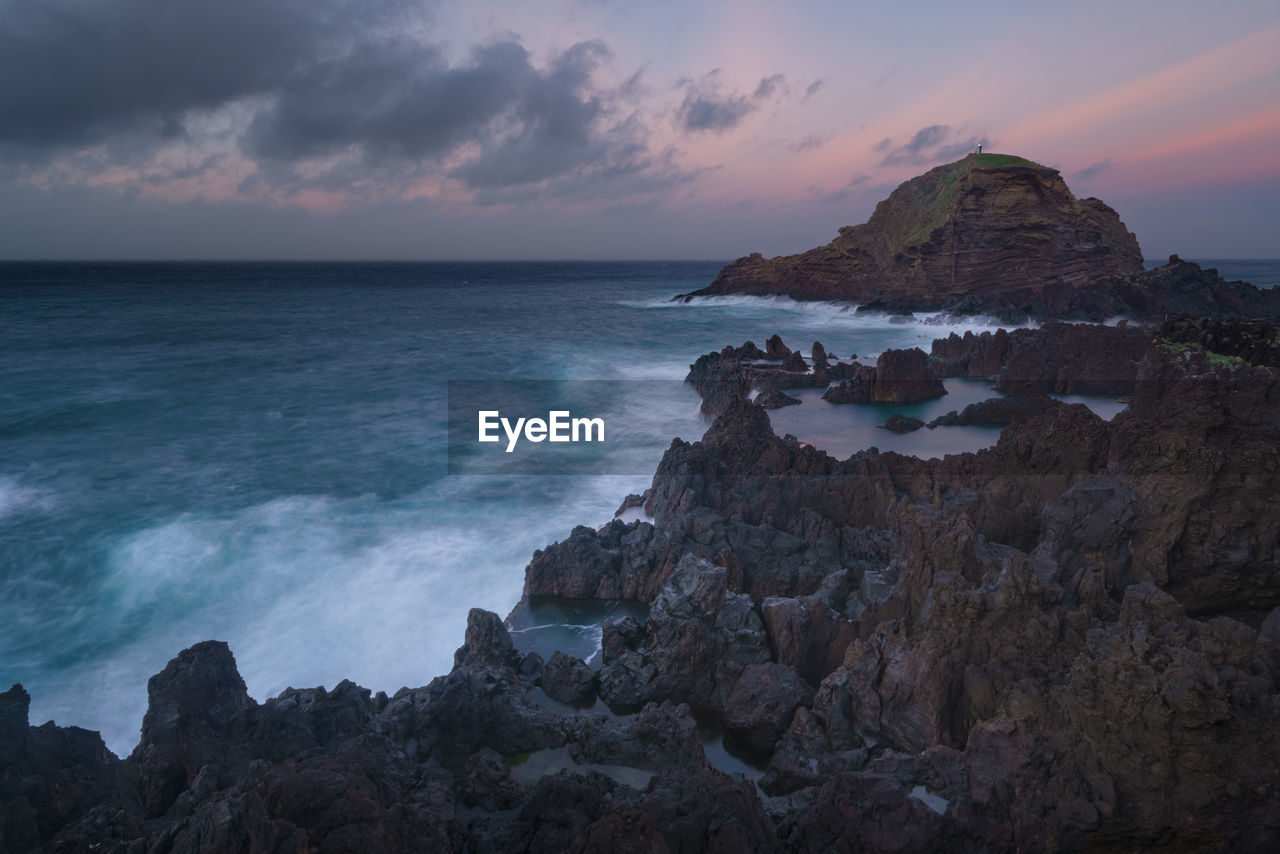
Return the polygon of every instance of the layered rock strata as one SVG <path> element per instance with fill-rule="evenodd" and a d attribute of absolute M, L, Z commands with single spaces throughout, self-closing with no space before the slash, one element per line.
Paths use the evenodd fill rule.
<path fill-rule="evenodd" d="M 1119 316 L 1155 322 L 1170 314 L 1188 314 L 1215 319 L 1280 319 L 1280 290 L 1261 290 L 1248 283 L 1223 279 L 1216 271 L 1171 256 L 1167 265 L 1146 271 L 1136 237 L 1128 231 L 1114 210 L 1096 198 L 1076 199 L 1056 170 L 1009 154 L 972 154 L 904 182 L 879 204 L 866 223 L 843 227 L 830 243 L 796 255 L 765 258 L 757 252 L 730 263 L 707 287 L 675 299 L 728 294 L 785 295 L 796 299 L 854 302 L 863 310 L 890 312 L 943 311 L 959 315 L 987 315 L 1012 323 L 1029 319 L 1102 321 Z"/>
<path fill-rule="evenodd" d="M 840 300 L 923 309 L 943 309 L 967 297 L 987 298 L 1005 291 L 1023 289 L 1038 291 L 1055 285 L 1073 287 L 1109 276 L 1142 271 L 1142 256 L 1136 240 L 1112 209 L 1097 199 L 1076 199 L 1057 171 L 1021 158 L 995 154 L 973 154 L 903 183 L 879 204 L 866 224 L 842 228 L 833 242 L 798 255 L 766 259 L 757 253 L 733 262 L 706 288 L 693 294 L 785 294 L 799 299 Z"/>

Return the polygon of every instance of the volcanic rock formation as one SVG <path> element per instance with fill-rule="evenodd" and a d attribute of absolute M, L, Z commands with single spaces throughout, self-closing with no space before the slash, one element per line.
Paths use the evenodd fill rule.
<path fill-rule="evenodd" d="M 140 746 L 124 761 L 109 753 L 95 732 L 28 722 L 29 697 L 19 685 L 0 695 L 0 849 L 13 852 L 434 851 L 776 851 L 1277 850 L 1280 824 L 1280 398 L 1275 324 L 1172 318 L 1149 336 L 1132 370 L 1130 407 L 1107 423 L 1080 405 L 1055 404 L 1016 417 L 993 448 L 932 461 L 867 450 L 842 460 L 773 433 L 767 410 L 733 396 L 699 442 L 673 441 L 644 499 L 652 520 L 582 528 L 537 554 L 527 569 L 525 594 L 632 600 L 648 605 L 648 619 L 606 619 L 599 675 L 578 659 L 521 651 L 496 614 L 473 610 L 451 673 L 389 697 L 352 685 L 287 691 L 260 704 L 248 696 L 227 645 L 209 641 L 183 651 L 150 681 Z M 758 785 L 711 767 L 691 705 L 768 758 Z M 1044 327 L 1046 361 L 1026 381 L 1068 386 L 1072 335 L 1113 348 L 1117 366 L 1133 332 Z M 1009 377 L 1021 343 L 992 336 L 949 340 L 937 362 Z M 566 707 L 550 697 L 586 705 L 595 687 L 614 712 Z"/>
<path fill-rule="evenodd" d="M 865 224 L 842 227 L 832 242 L 797 255 L 766 258 L 755 252 L 726 266 L 709 286 L 676 299 L 725 294 L 786 295 L 802 300 L 856 301 L 861 309 L 900 313 L 943 310 L 957 315 L 990 315 L 1007 322 L 1061 319 L 1101 321 L 1118 316 L 1157 321 L 1166 315 L 1183 313 L 1212 318 L 1248 318 L 1280 320 L 1280 289 L 1263 291 L 1248 283 L 1224 281 L 1216 272 L 1171 256 L 1167 265 L 1145 272 L 1137 238 L 1128 231 L 1114 210 L 1096 198 L 1077 199 L 1057 171 L 1013 155 L 972 154 L 904 182 L 879 204 Z"/>
<path fill-rule="evenodd" d="M 973 154 L 903 183 L 878 205 L 866 224 L 843 227 L 833 242 L 798 255 L 766 259 L 755 253 L 725 267 L 710 286 L 694 294 L 786 294 L 798 299 L 843 300 L 915 309 L 942 309 L 968 296 L 987 297 L 1012 289 L 1039 289 L 1056 284 L 1076 286 L 1108 276 L 1142 271 L 1142 257 L 1136 238 L 1125 227 L 1114 210 L 1095 198 L 1076 199 L 1057 171 L 1009 154 Z"/>

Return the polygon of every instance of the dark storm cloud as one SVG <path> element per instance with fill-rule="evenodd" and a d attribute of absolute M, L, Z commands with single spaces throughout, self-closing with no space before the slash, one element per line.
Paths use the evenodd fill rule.
<path fill-rule="evenodd" d="M 776 94 L 787 90 L 784 74 L 774 74 L 762 79 L 751 96 L 733 93 L 723 93 L 718 68 L 697 81 L 684 81 L 686 94 L 676 114 L 677 126 L 687 133 L 709 132 L 722 133 L 732 129 Z"/>
<path fill-rule="evenodd" d="M 1073 180 L 1080 181 L 1087 181 L 1112 168 L 1117 164 L 1109 158 L 1092 164 L 1076 172 L 1073 176 Z"/>
<path fill-rule="evenodd" d="M 976 136 L 961 140 L 956 137 L 952 129 L 946 125 L 932 125 L 919 130 L 904 144 L 895 146 L 892 140 L 887 138 L 873 146 L 873 151 L 886 154 L 881 161 L 881 165 L 922 165 L 935 162 L 953 160 L 976 148 L 980 140 Z"/>
<path fill-rule="evenodd" d="M 353 55 L 281 92 L 272 105 L 258 114 L 247 133 L 246 148 L 263 161 L 291 162 L 303 158 L 348 152 L 362 153 L 366 170 L 385 169 L 389 163 L 432 161 L 468 145 L 476 152 L 449 173 L 491 200 L 560 193 L 552 186 L 530 187 L 581 172 L 607 177 L 649 161 L 635 153 L 643 150 L 647 129 L 640 122 L 606 122 L 638 83 L 634 74 L 617 93 L 596 88 L 592 75 L 610 53 L 601 42 L 582 42 L 551 58 L 543 68 L 535 67 L 528 52 L 514 40 L 477 47 L 465 63 L 449 67 L 435 50 L 416 43 L 398 42 Z M 502 194 L 498 189 L 522 186 L 520 193 Z"/>
<path fill-rule="evenodd" d="M 539 185 L 575 174 L 623 175 L 662 165 L 644 148 L 649 130 L 639 121 L 620 121 L 615 114 L 641 90 L 639 71 L 615 91 L 600 86 L 592 78 L 610 53 L 602 42 L 582 42 L 537 64 L 515 37 L 475 47 L 460 61 L 451 61 L 440 47 L 405 35 L 425 4 L 394 0 L 126 0 L 21 0 L 0 5 L 0 143 L 16 161 L 57 158 L 87 174 L 110 164 L 145 162 L 157 144 L 183 136 L 194 115 L 234 104 L 239 117 L 229 141 L 259 167 L 239 188 L 245 194 L 309 188 L 373 195 L 450 164 L 450 174 L 473 189 Z M 786 84 L 779 75 L 761 81 L 759 101 Z M 193 168 L 214 169 L 219 161 L 196 154 Z M 629 181 L 639 187 L 663 182 L 669 170 L 661 169 L 654 180 Z M 207 139 L 193 130 L 186 140 L 196 152 Z M 102 151 L 86 159 L 84 146 L 103 142 Z"/>
<path fill-rule="evenodd" d="M 115 132 L 142 127 L 161 137 L 181 134 L 184 114 L 194 110 L 213 108 L 243 97 L 268 93 L 307 70 L 314 58 L 339 53 L 352 34 L 391 24 L 401 4 L 395 0 L 120 0 L 15 0 L 0 4 L 0 143 L 33 148 L 91 143 Z"/>
<path fill-rule="evenodd" d="M 360 146 L 374 156 L 420 157 L 442 153 L 474 135 L 518 100 L 534 74 L 524 47 L 510 41 L 474 49 L 468 63 L 450 68 L 435 48 L 402 40 L 358 46 L 339 61 L 328 63 L 306 76 L 288 81 L 278 90 L 273 104 L 255 116 L 245 140 L 247 149 L 256 156 L 289 160 L 329 154 Z"/>
<path fill-rule="evenodd" d="M 609 156 L 617 141 L 599 137 L 593 132 L 605 109 L 600 98 L 591 88 L 591 77 L 599 61 L 609 53 L 598 41 L 577 44 L 554 59 L 543 74 L 528 66 L 511 83 L 511 88 L 519 93 L 513 114 L 516 129 L 488 143 L 479 155 L 455 173 L 473 187 L 498 186 L 535 182 L 565 173 L 578 165 L 594 164 Z"/>
<path fill-rule="evenodd" d="M 457 172 L 472 186 L 536 181 L 572 168 L 581 158 L 594 159 L 608 144 L 593 135 L 603 109 L 600 95 L 591 89 L 591 73 L 607 51 L 601 43 L 580 43 L 552 60 L 546 69 L 535 68 L 523 46 L 509 40 L 475 49 L 467 63 L 450 68 L 435 50 L 412 43 L 374 46 L 282 91 L 273 106 L 256 116 L 248 136 L 249 150 L 261 157 L 290 159 L 334 153 L 357 148 L 374 157 L 422 158 L 439 156 L 468 141 L 483 144 L 480 154 Z"/>

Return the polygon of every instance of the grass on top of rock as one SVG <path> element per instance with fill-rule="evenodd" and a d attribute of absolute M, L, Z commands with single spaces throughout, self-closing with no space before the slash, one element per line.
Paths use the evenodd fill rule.
<path fill-rule="evenodd" d="M 1169 318 L 1157 329 L 1156 337 L 1163 346 L 1176 352 L 1188 352 L 1195 349 L 1202 349 L 1208 354 L 1211 364 L 1232 367 L 1247 363 L 1274 368 L 1280 366 L 1280 331 L 1276 324 L 1256 321 L 1222 320 L 1183 316 Z"/>
<path fill-rule="evenodd" d="M 961 177 L 967 170 L 959 166 L 965 161 L 960 161 L 933 170 L 904 186 L 910 186 L 916 191 L 911 206 L 920 212 L 916 226 L 902 236 L 900 242 L 903 247 L 915 246 L 927 241 L 934 230 L 946 221 L 955 203 L 957 188 Z"/>
<path fill-rule="evenodd" d="M 945 223 L 954 207 L 961 180 L 974 168 L 998 168 L 1025 167 L 1043 169 L 1042 165 L 1018 156 L 1005 154 L 972 153 L 963 158 L 936 168 L 903 185 L 914 190 L 914 197 L 910 203 L 911 208 L 919 212 L 915 226 L 903 234 L 897 243 L 903 248 L 921 245 L 929 240 L 934 230 Z"/>
<path fill-rule="evenodd" d="M 1165 340 L 1160 342 L 1161 346 L 1170 351 L 1180 354 L 1189 354 L 1203 351 L 1211 367 L 1234 370 L 1248 364 L 1244 358 L 1218 353 L 1208 350 L 1197 344 L 1191 343 L 1182 343 Z"/>
<path fill-rule="evenodd" d="M 992 168 L 1026 167 L 1040 169 L 1048 168 L 1043 165 L 1015 155 L 992 153 L 985 153 L 979 154 L 975 153 L 967 156 L 965 160 L 973 159 L 972 165 L 977 167 Z"/>

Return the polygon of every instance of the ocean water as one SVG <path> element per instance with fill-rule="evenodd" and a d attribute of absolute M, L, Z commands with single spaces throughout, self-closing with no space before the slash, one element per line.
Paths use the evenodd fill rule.
<path fill-rule="evenodd" d="M 650 474 L 554 475 L 450 476 L 446 439 L 447 380 L 667 380 L 621 405 L 628 459 L 657 462 L 674 435 L 696 440 L 706 428 L 695 394 L 679 382 L 697 354 L 776 333 L 805 352 L 816 338 L 841 357 L 866 356 L 986 324 L 857 315 L 848 306 L 741 297 L 671 303 L 670 296 L 706 285 L 722 264 L 717 262 L 337 264 L 328 263 L 0 264 L 0 681 L 23 683 L 32 694 L 32 719 L 97 729 L 118 754 L 133 749 L 146 702 L 146 680 L 183 647 L 210 637 L 229 641 L 252 695 L 262 700 L 284 689 L 354 680 L 376 691 L 421 684 L 449 669 L 471 606 L 506 614 L 520 597 L 524 567 L 533 551 L 567 535 L 574 525 L 606 523 L 625 495 L 646 488 Z M 952 427 L 899 438 L 875 427 L 891 412 L 808 400 L 778 414 L 777 429 L 842 454 L 870 445 L 932 455 L 991 444 L 999 431 Z M 983 383 L 949 383 L 952 394 L 931 406 L 941 412 L 989 395 Z M 560 635 L 572 652 L 588 657 L 599 639 L 588 621 Z M 1249 262 L 1268 285 L 1280 280 L 1280 262 Z"/>

